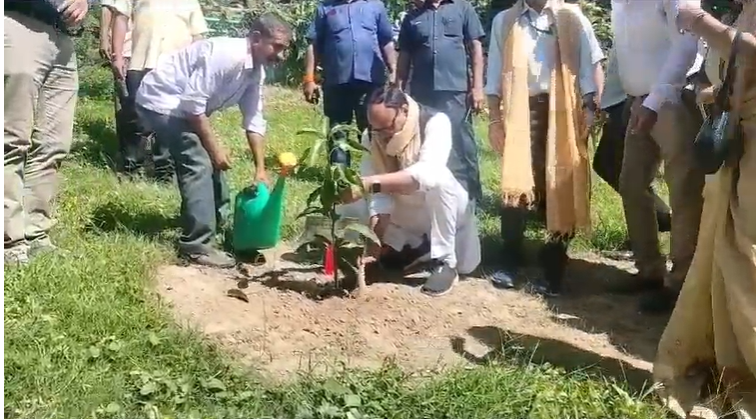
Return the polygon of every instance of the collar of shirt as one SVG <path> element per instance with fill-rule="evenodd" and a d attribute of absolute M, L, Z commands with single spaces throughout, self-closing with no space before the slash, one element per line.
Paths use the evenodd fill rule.
<path fill-rule="evenodd" d="M 455 0 L 443 0 L 438 3 L 438 7 L 435 6 L 433 0 L 426 0 L 422 7 L 422 8 L 429 9 L 437 8 L 443 5 L 451 3 L 455 3 Z"/>

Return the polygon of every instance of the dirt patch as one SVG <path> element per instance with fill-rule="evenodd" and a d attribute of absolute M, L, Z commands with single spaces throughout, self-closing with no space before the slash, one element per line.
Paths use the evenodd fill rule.
<path fill-rule="evenodd" d="M 173 307 L 179 320 L 188 322 L 234 353 L 244 362 L 279 376 L 302 370 L 318 371 L 343 363 L 353 367 L 378 367 L 388 358 L 409 369 L 422 370 L 482 361 L 498 351 L 503 341 L 514 339 L 526 349 L 537 349 L 537 358 L 569 368 L 598 364 L 604 368 L 630 376 L 635 371 L 646 378 L 665 319 L 637 314 L 637 299 L 610 295 L 603 292 L 607 283 L 626 274 L 627 263 L 587 256 L 572 259 L 565 295 L 549 302 L 520 291 L 495 290 L 484 278 L 462 280 L 452 293 L 440 298 L 426 297 L 416 287 L 401 283 L 372 283 L 366 293 L 356 298 L 333 297 L 320 300 L 311 297 L 313 284 L 310 280 L 317 275 L 317 267 L 308 267 L 272 257 L 273 263 L 251 268 L 244 278 L 238 272 L 167 265 L 159 273 L 158 291 Z M 240 282 L 248 302 L 226 295 L 230 289 L 237 289 Z"/>

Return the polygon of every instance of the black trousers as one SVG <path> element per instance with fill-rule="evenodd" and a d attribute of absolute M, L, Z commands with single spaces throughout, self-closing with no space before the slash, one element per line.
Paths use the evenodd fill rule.
<path fill-rule="evenodd" d="M 149 141 L 150 137 L 154 137 L 152 148 L 153 160 L 155 168 L 155 177 L 160 180 L 170 180 L 174 172 L 174 168 L 168 147 L 163 144 L 159 138 L 152 135 L 143 122 L 139 120 L 136 110 L 136 97 L 137 91 L 144 77 L 151 69 L 129 70 L 126 75 L 126 96 L 122 101 L 122 132 L 118 132 L 119 146 L 123 161 L 124 171 L 128 173 L 138 170 L 144 166 L 146 156 L 145 149 Z"/>
<path fill-rule="evenodd" d="M 328 118 L 332 129 L 335 125 L 356 123 L 358 129 L 362 131 L 368 127 L 366 103 L 367 99 L 381 85 L 363 81 L 353 81 L 349 83 L 334 85 L 324 85 L 323 90 L 323 106 L 325 116 Z M 351 157 L 347 150 L 335 148 L 333 142 L 327 145 L 331 151 L 329 157 L 329 163 L 349 166 L 351 162 Z M 333 139 L 335 143 L 346 140 L 347 133 L 342 132 L 335 135 Z"/>
<path fill-rule="evenodd" d="M 626 101 L 605 109 L 608 118 L 603 128 L 602 135 L 594 156 L 593 168 L 597 175 L 611 186 L 615 191 L 619 192 L 619 182 L 624 153 L 625 136 L 630 115 L 630 102 Z M 669 231 L 671 227 L 671 212 L 670 208 L 663 199 L 654 193 L 654 202 L 660 231 Z"/>

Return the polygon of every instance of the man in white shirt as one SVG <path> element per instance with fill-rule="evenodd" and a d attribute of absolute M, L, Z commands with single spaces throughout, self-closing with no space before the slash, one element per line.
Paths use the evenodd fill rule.
<path fill-rule="evenodd" d="M 198 0 L 102 0 L 102 5 L 113 11 L 112 36 L 111 46 L 112 52 L 112 66 L 116 79 L 127 87 L 124 104 L 125 133 L 120 138 L 124 173 L 128 175 L 138 174 L 144 164 L 145 155 L 144 148 L 148 144 L 151 134 L 138 119 L 134 109 L 134 97 L 143 77 L 155 66 L 161 56 L 183 48 L 204 36 L 208 29 Z M 165 145 L 156 140 L 152 144 L 152 156 L 156 180 L 163 182 L 171 182 L 174 170 L 169 151 Z"/>
<path fill-rule="evenodd" d="M 362 143 L 370 152 L 364 153 L 361 165 L 363 189 L 369 193 L 367 197 L 368 223 L 384 245 L 396 252 L 422 248 L 428 237 L 432 270 L 421 291 L 429 296 L 440 296 L 449 292 L 457 282 L 459 274 L 469 274 L 477 268 L 481 258 L 480 244 L 474 210 L 474 201 L 447 165 L 452 151 L 452 123 L 446 115 L 420 105 L 399 88 L 392 86 L 376 91 L 368 101 L 368 117 L 370 128 L 363 134 Z M 354 194 L 345 201 L 355 201 L 359 196 Z"/>
<path fill-rule="evenodd" d="M 611 49 L 607 63 L 605 85 L 599 106 L 606 116 L 606 121 L 603 126 L 601 138 L 595 152 L 593 162 L 593 168 L 597 175 L 611 186 L 615 191 L 619 192 L 619 183 L 624 153 L 624 143 L 630 111 L 629 102 L 621 84 L 615 50 Z M 652 191 L 654 195 L 654 203 L 660 232 L 669 232 L 671 228 L 671 215 L 670 208 L 662 198 Z"/>
<path fill-rule="evenodd" d="M 550 103 L 560 100 L 551 98 L 552 74 L 557 64 L 557 49 L 560 44 L 556 33 L 555 10 L 562 8 L 567 12 L 575 14 L 579 33 L 578 39 L 569 38 L 577 50 L 577 67 L 574 71 L 579 89 L 576 94 L 582 97 L 583 112 L 586 116 L 586 124 L 590 125 L 597 110 L 598 74 L 602 77 L 601 66 L 604 56 L 590 22 L 576 6 L 553 0 L 518 0 L 514 6 L 496 15 L 493 20 L 489 46 L 488 62 L 485 92 L 488 97 L 490 114 L 489 137 L 496 152 L 501 153 L 503 143 L 511 140 L 503 137 L 507 126 L 511 126 L 517 121 L 508 121 L 502 110 L 502 74 L 508 58 L 504 52 L 506 43 L 512 36 L 513 29 L 503 28 L 513 21 L 523 31 L 522 56 L 517 61 L 527 63 L 527 92 L 529 96 L 532 175 L 536 190 L 523 193 L 535 196 L 537 207 L 542 214 L 546 213 L 547 171 L 556 171 L 556 167 L 547 167 L 547 153 L 550 124 L 549 120 L 554 111 Z M 503 268 L 492 276 L 492 283 L 499 288 L 513 288 L 515 275 L 523 263 L 523 242 L 528 211 L 521 206 L 504 206 L 501 212 L 501 231 L 504 247 L 501 260 Z M 557 295 L 566 268 L 569 234 L 552 234 L 541 252 L 541 262 L 544 268 L 544 282 L 536 285 L 536 291 L 548 295 Z M 582 161 L 587 166 L 587 154 Z"/>
<path fill-rule="evenodd" d="M 223 222 L 228 213 L 229 197 L 223 174 L 230 166 L 230 155 L 213 133 L 208 116 L 217 111 L 238 104 L 242 114 L 242 125 L 255 161 L 256 171 L 253 182 L 267 181 L 264 164 L 264 137 L 267 125 L 262 113 L 263 103 L 264 66 L 281 60 L 291 40 L 291 30 L 288 25 L 273 15 L 265 14 L 253 20 L 248 38 L 214 38 L 198 41 L 187 47 L 161 58 L 155 69 L 145 76 L 136 96 L 137 111 L 147 125 L 168 147 L 175 162 L 179 189 L 182 199 L 181 211 L 182 233 L 179 243 L 180 254 L 192 262 L 215 267 L 234 267 L 234 259 L 215 248 L 212 243 L 218 224 Z"/>
<path fill-rule="evenodd" d="M 697 39 L 694 35 L 680 32 L 676 23 L 678 0 L 650 0 L 646 1 L 612 0 L 612 22 L 620 77 L 623 88 L 632 102 L 631 115 L 626 139 L 620 186 L 630 239 L 638 272 L 636 279 L 619 287 L 618 291 L 629 292 L 650 291 L 654 293 L 642 302 L 642 309 L 649 311 L 665 311 L 673 307 L 694 254 L 703 202 L 702 193 L 704 174 L 697 164 L 694 154 L 693 141 L 701 125 L 701 117 L 694 104 L 683 100 L 683 90 L 697 60 Z M 671 258 L 673 266 L 671 272 L 667 273 L 666 260 L 659 250 L 658 222 L 654 209 L 654 196 L 650 188 L 662 160 L 664 163 L 664 173 L 670 192 L 670 204 L 673 213 L 671 233 Z"/>

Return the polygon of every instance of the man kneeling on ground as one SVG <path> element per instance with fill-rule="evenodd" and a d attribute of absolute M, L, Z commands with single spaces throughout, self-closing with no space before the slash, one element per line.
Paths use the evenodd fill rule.
<path fill-rule="evenodd" d="M 234 267 L 235 260 L 211 245 L 218 226 L 228 217 L 230 200 L 223 174 L 230 166 L 229 154 L 213 134 L 209 119 L 213 112 L 238 104 L 242 114 L 242 124 L 257 167 L 253 182 L 267 181 L 264 164 L 264 136 L 267 124 L 262 115 L 263 99 L 264 66 L 281 60 L 291 38 L 290 26 L 271 14 L 264 14 L 253 21 L 247 38 L 214 38 L 198 41 L 161 59 L 156 68 L 145 76 L 138 90 L 136 100 L 138 113 L 168 148 L 175 162 L 179 189 L 182 198 L 181 211 L 182 234 L 179 243 L 180 253 L 191 262 L 216 267 Z"/>
<path fill-rule="evenodd" d="M 429 237 L 432 266 L 431 274 L 422 287 L 422 292 L 432 296 L 439 296 L 448 293 L 458 280 L 458 274 L 468 274 L 477 268 L 481 258 L 480 244 L 474 211 L 474 203 L 458 179 L 454 177 L 447 165 L 452 147 L 452 129 L 450 119 L 444 114 L 421 106 L 397 87 L 389 86 L 375 92 L 368 100 L 368 120 L 370 128 L 363 133 L 362 143 L 370 152 L 363 155 L 360 170 L 369 210 L 369 224 L 382 243 L 397 251 L 422 246 L 425 237 Z M 345 201 L 355 201 L 360 197 L 353 193 Z"/>

